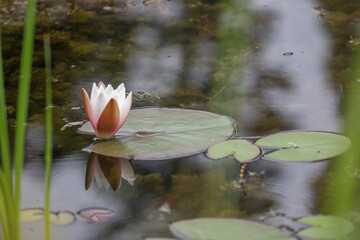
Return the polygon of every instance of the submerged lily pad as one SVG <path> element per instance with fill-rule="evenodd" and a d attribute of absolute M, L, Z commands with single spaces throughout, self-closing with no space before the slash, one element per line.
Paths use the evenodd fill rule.
<path fill-rule="evenodd" d="M 266 158 L 274 160 L 287 161 L 313 161 L 327 159 L 342 154 L 350 147 L 351 143 L 348 138 L 339 134 L 328 132 L 302 131 L 296 131 L 292 132 L 285 132 L 273 134 L 262 138 L 255 142 L 255 144 L 262 147 L 281 148 L 281 149 L 265 155 Z"/>
<path fill-rule="evenodd" d="M 295 239 L 285 235 L 276 229 L 259 223 L 244 220 L 227 218 L 198 218 L 200 219 L 185 220 L 173 223 L 170 229 L 177 237 L 194 240 L 216 240 L 220 239 L 225 240 L 293 240 Z"/>
<path fill-rule="evenodd" d="M 44 209 L 40 208 L 31 208 L 27 209 L 24 209 L 20 211 L 20 218 L 22 222 L 25 222 L 36 221 L 44 218 Z"/>
<path fill-rule="evenodd" d="M 312 238 L 317 239 L 337 239 L 342 237 L 350 233 L 353 229 L 353 224 L 346 219 L 338 217 L 332 216 L 323 216 L 315 216 L 305 217 L 298 220 L 298 222 L 312 226 L 306 229 L 299 232 L 298 233 L 299 236 Z"/>
<path fill-rule="evenodd" d="M 240 162 L 244 162 L 252 160 L 259 156 L 261 152 L 260 148 L 257 146 L 248 141 L 240 139 L 235 139 L 233 140 L 228 140 L 214 145 L 208 149 L 207 154 L 210 158 L 217 159 L 223 158 L 227 156 L 232 155 Z"/>
<path fill-rule="evenodd" d="M 70 224 L 76 220 L 74 219 L 76 219 L 74 214 L 68 211 L 62 211 L 55 213 L 51 212 L 50 215 L 50 222 L 53 224 L 60 226 L 64 226 Z"/>
<path fill-rule="evenodd" d="M 203 152 L 211 146 L 227 139 L 234 133 L 235 128 L 235 124 L 234 120 L 228 117 L 208 112 L 191 110 L 164 108 L 148 108 L 144 109 L 131 110 L 129 116 L 122 128 L 117 133 L 118 138 L 107 141 L 101 141 L 90 146 L 87 149 L 103 155 L 131 159 L 152 160 L 167 159 L 192 155 L 198 153 Z M 94 134 L 94 130 L 89 122 L 82 126 L 79 130 L 82 133 Z"/>

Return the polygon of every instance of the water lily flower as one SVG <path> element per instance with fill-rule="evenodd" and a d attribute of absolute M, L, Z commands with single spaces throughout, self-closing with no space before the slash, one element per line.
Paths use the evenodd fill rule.
<path fill-rule="evenodd" d="M 104 139 L 108 139 L 115 135 L 118 130 L 124 123 L 130 111 L 133 95 L 131 91 L 126 98 L 125 84 L 120 84 L 115 90 L 110 84 L 106 87 L 103 82 L 99 82 L 97 86 L 94 82 L 92 89 L 90 99 L 85 89 L 82 89 L 82 95 L 86 112 L 89 119 L 93 127 L 97 137 Z"/>

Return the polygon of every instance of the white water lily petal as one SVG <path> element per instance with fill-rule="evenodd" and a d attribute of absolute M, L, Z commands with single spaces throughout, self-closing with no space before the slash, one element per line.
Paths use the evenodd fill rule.
<path fill-rule="evenodd" d="M 121 93 L 119 92 L 123 89 L 125 89 L 123 82 L 122 84 L 121 84 L 117 87 L 115 91 L 118 93 Z"/>
<path fill-rule="evenodd" d="M 100 118 L 101 114 L 105 108 L 110 99 L 104 92 L 100 92 L 100 94 L 96 102 L 94 107 L 96 116 L 98 120 Z"/>
<path fill-rule="evenodd" d="M 132 185 L 133 185 L 136 178 L 135 175 L 133 167 L 130 162 L 129 160 L 125 159 L 121 159 L 121 171 L 122 175 L 120 176 L 126 180 Z"/>
<path fill-rule="evenodd" d="M 98 88 L 100 92 L 100 93 L 105 91 L 104 84 L 100 84 L 100 86 Z"/>
<path fill-rule="evenodd" d="M 108 98 L 115 98 L 113 99 L 117 100 L 119 106 L 119 103 L 117 99 L 118 97 L 119 99 L 119 95 L 116 91 L 112 91 L 108 96 L 110 97 Z"/>
<path fill-rule="evenodd" d="M 97 185 L 102 191 L 106 191 L 108 190 L 110 186 L 100 167 L 97 161 L 94 174 L 95 181 Z"/>
<path fill-rule="evenodd" d="M 98 96 L 99 94 L 97 85 L 94 83 L 93 83 L 91 92 L 90 99 L 91 105 L 94 105 L 95 104 L 95 100 Z"/>
<path fill-rule="evenodd" d="M 122 105 L 119 106 L 120 110 L 120 124 L 123 125 L 123 124 L 127 118 L 130 111 L 130 109 L 132 104 L 132 100 L 133 94 L 131 91 L 125 100 Z"/>
<path fill-rule="evenodd" d="M 121 102 L 119 97 L 120 96 L 116 95 L 112 97 L 116 100 L 116 101 L 119 107 L 119 111 L 120 110 L 120 106 L 124 103 L 122 102 Z"/>
<path fill-rule="evenodd" d="M 120 107 L 124 104 L 126 93 L 125 88 L 123 88 L 119 91 L 121 92 L 116 93 L 117 98 L 115 98 L 118 104 L 120 109 L 122 108 Z"/>
<path fill-rule="evenodd" d="M 107 95 L 110 95 L 113 91 L 114 90 L 112 86 L 111 85 L 110 83 L 105 90 Z"/>

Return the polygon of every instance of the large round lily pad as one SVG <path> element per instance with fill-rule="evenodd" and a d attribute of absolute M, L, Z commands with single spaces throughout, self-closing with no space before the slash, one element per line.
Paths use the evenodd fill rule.
<path fill-rule="evenodd" d="M 113 140 L 97 142 L 86 149 L 105 155 L 115 157 L 146 160 L 152 160 L 167 159 L 185 156 L 203 152 L 211 146 L 217 143 L 225 140 L 232 136 L 235 130 L 235 124 L 234 120 L 228 117 L 208 112 L 191 110 L 164 108 L 145 108 L 131 111 L 128 118 L 123 126 L 117 133 L 117 137 Z M 90 123 L 86 123 L 78 130 L 82 133 L 87 133 L 94 134 L 94 131 Z"/>
<path fill-rule="evenodd" d="M 178 237 L 182 239 L 201 240 L 274 240 L 294 240 L 294 238 L 285 235 L 275 228 L 270 227 L 256 222 L 237 219 L 225 218 L 198 218 L 200 219 L 184 220 L 171 224 L 171 231 Z"/>
<path fill-rule="evenodd" d="M 229 140 L 219 143 L 216 144 L 208 149 L 207 154 L 210 158 L 217 159 L 223 158 L 230 155 L 233 155 L 235 159 L 239 161 L 240 162 L 246 162 L 255 159 L 260 155 L 261 151 L 259 147 L 246 140 L 240 139 L 232 139 L 234 140 Z"/>
<path fill-rule="evenodd" d="M 327 159 L 342 154 L 350 147 L 351 143 L 348 138 L 339 134 L 328 132 L 302 131 L 296 131 L 292 132 L 283 132 L 270 135 L 259 139 L 255 144 L 262 147 L 279 148 L 281 149 L 265 155 L 266 158 L 274 160 L 287 161 L 313 161 Z"/>
<path fill-rule="evenodd" d="M 297 233 L 299 236 L 311 238 L 316 239 L 337 239 L 343 237 L 348 234 L 353 230 L 353 224 L 346 219 L 338 217 L 332 216 L 328 216 L 321 215 L 315 216 L 305 217 L 298 220 L 298 222 L 312 226 L 303 230 Z"/>

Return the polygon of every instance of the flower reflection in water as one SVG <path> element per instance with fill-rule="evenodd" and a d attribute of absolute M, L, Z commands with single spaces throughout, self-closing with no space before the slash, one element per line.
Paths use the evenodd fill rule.
<path fill-rule="evenodd" d="M 117 158 L 101 155 L 91 152 L 88 160 L 86 172 L 85 185 L 86 191 L 90 186 L 94 178 L 99 188 L 103 190 L 103 191 L 107 191 L 110 186 L 115 191 L 120 188 L 121 182 L 123 177 L 127 181 L 128 181 L 132 186 L 135 180 L 135 176 L 133 166 L 131 162 L 127 159 Z"/>

